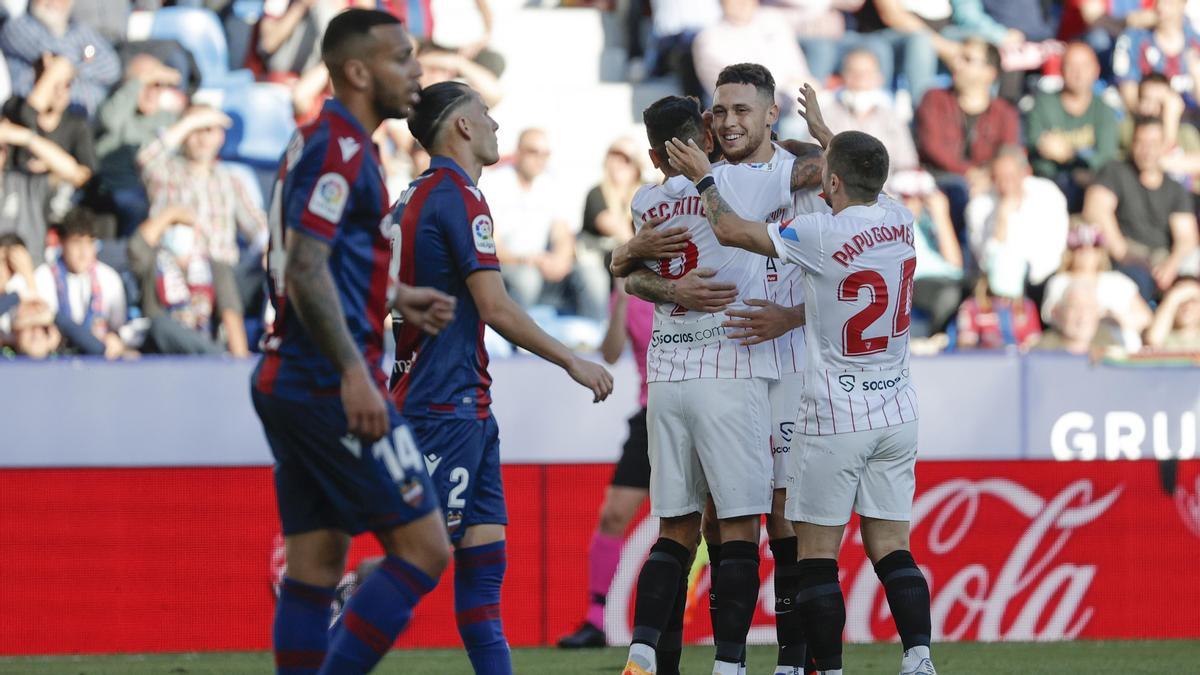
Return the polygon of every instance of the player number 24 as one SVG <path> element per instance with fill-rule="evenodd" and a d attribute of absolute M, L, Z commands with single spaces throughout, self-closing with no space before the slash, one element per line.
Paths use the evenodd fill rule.
<path fill-rule="evenodd" d="M 867 290 L 872 302 L 846 321 L 842 330 L 844 356 L 862 356 L 886 351 L 890 339 L 888 335 L 866 337 L 863 333 L 884 314 L 889 304 L 889 295 L 887 285 L 882 275 L 873 270 L 859 270 L 847 276 L 838 287 L 838 299 L 843 302 L 857 302 L 862 291 Z M 915 257 L 904 260 L 901 264 L 902 273 L 898 300 L 893 316 L 891 337 L 901 337 L 909 330 L 912 292 L 916 262 Z"/>

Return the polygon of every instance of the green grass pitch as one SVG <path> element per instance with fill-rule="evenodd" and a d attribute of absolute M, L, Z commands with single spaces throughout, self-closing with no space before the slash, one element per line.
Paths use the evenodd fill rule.
<path fill-rule="evenodd" d="M 1170 675 L 1200 674 L 1200 641 L 1127 641 L 1115 642 L 1083 641 L 1063 643 L 962 643 L 934 645 L 935 664 L 943 675 L 995 674 L 1028 675 L 1044 674 L 1065 675 L 1104 673 Z M 271 673 L 272 662 L 269 653 L 219 653 L 215 654 L 191 654 L 0 658 L 0 674 L 41 673 L 60 675 L 229 675 Z M 514 649 L 513 660 L 515 673 L 619 674 L 626 653 L 624 648 L 572 651 L 545 649 Z M 464 653 L 457 650 L 413 650 L 392 652 L 375 672 L 384 675 L 470 675 L 471 669 Z M 895 644 L 847 645 L 844 670 L 850 675 L 896 674 L 901 653 Z M 712 647 L 689 647 L 684 653 L 682 672 L 704 674 L 711 670 Z M 748 664 L 750 675 L 770 674 L 774 667 L 774 647 L 751 647 Z"/>

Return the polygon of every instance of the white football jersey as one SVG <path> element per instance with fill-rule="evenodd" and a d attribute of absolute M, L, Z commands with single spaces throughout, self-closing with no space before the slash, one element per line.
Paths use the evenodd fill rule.
<path fill-rule="evenodd" d="M 725 329 L 719 325 L 728 319 L 726 315 L 690 311 L 676 304 L 656 304 L 654 326 L 647 359 L 648 382 L 679 381 L 704 378 L 778 378 L 779 367 L 773 345 L 769 343 L 751 346 L 743 346 L 724 337 Z M 721 246 L 707 221 L 701 198 L 690 180 L 683 176 L 674 176 L 660 185 L 642 186 L 632 201 L 633 220 L 638 227 L 649 218 L 670 216 L 660 227 L 685 226 L 692 237 L 683 256 L 667 261 L 645 261 L 647 267 L 664 278 L 678 279 L 693 269 L 705 267 L 717 270 L 711 281 L 735 284 L 738 290 L 737 298 L 730 308 L 745 308 L 745 299 L 769 297 L 762 271 L 766 264 L 763 256 L 740 249 Z M 791 159 L 767 163 L 714 166 L 713 175 L 718 188 L 734 210 L 747 219 L 766 220 L 768 216 L 790 204 Z"/>
<path fill-rule="evenodd" d="M 899 203 L 881 194 L 875 204 L 852 206 L 837 214 L 807 214 L 767 226 L 779 257 L 802 266 L 807 320 L 805 327 L 808 357 L 805 394 L 798 423 L 800 432 L 809 435 L 829 435 L 887 427 L 917 420 L 916 395 L 909 378 L 909 326 L 915 265 L 912 214 Z"/>
<path fill-rule="evenodd" d="M 766 258 L 767 300 L 786 307 L 793 307 L 806 302 L 802 280 L 803 270 L 799 265 L 776 258 Z M 781 373 L 804 373 L 806 359 L 805 333 L 803 329 L 795 329 L 777 338 L 773 342 L 780 365 Z M 791 207 L 778 219 L 772 219 L 767 222 L 777 222 L 800 215 L 815 213 L 831 214 L 831 209 L 820 195 L 819 188 L 793 192 Z"/>

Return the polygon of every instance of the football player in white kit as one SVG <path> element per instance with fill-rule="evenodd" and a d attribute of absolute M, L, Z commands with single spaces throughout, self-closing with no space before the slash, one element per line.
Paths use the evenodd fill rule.
<path fill-rule="evenodd" d="M 904 648 L 901 675 L 935 675 L 930 655 L 930 606 L 928 585 L 908 549 L 917 444 L 917 398 L 909 378 L 908 329 L 915 261 L 911 212 L 880 193 L 888 173 L 887 149 L 876 138 L 856 131 L 833 135 L 823 122 L 813 89 L 807 85 L 800 100 L 811 133 L 827 151 L 822 185 L 833 214 L 809 214 L 770 224 L 740 218 L 721 194 L 705 154 L 690 139 L 673 139 L 666 145 L 671 164 L 696 183 L 715 233 L 721 243 L 800 264 L 804 271 L 808 363 L 801 413 L 796 422 L 799 433 L 786 509 L 799 539 L 800 589 L 796 599 L 813 664 L 820 673 L 841 675 L 845 608 L 836 565 L 845 526 L 853 510 L 860 515 L 863 544 L 883 586 Z"/>
<path fill-rule="evenodd" d="M 660 518 L 660 536 L 639 576 L 634 633 L 626 673 L 656 673 L 656 648 L 672 648 L 659 643 L 673 610 L 686 594 L 686 571 L 698 537 L 701 513 L 708 495 L 712 495 L 726 548 L 717 590 L 730 601 L 722 603 L 713 628 L 718 655 L 713 672 L 737 672 L 758 592 L 758 529 L 761 516 L 771 511 L 770 411 L 766 383 L 778 376 L 778 362 L 771 342 L 744 347 L 724 337 L 724 314 L 690 310 L 671 294 L 660 294 L 648 357 L 651 494 L 652 513 Z M 664 286 L 700 270 L 714 283 L 731 285 L 737 292 L 732 307 L 744 307 L 745 298 L 766 294 L 765 260 L 757 254 L 724 247 L 716 241 L 692 184 L 665 165 L 664 142 L 679 133 L 707 145 L 710 141 L 696 100 L 673 96 L 658 101 L 643 113 L 655 163 L 667 177 L 663 184 L 643 187 L 632 201 L 636 223 L 669 215 L 664 227 L 686 225 L 690 238 L 682 255 L 672 260 L 633 262 L 653 270 Z M 743 184 L 736 192 L 755 205 L 769 205 L 756 212 L 761 218 L 790 205 L 793 162 L 790 157 L 747 172 L 721 166 L 716 171 L 726 185 Z M 628 273 L 630 261 L 614 253 L 614 272 Z M 701 310 L 720 310 L 702 303 Z"/>

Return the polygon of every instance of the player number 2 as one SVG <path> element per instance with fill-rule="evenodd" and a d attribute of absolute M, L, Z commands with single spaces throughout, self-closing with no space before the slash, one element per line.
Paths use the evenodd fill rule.
<path fill-rule="evenodd" d="M 466 503 L 462 495 L 467 490 L 469 483 L 469 473 L 467 469 L 463 467 L 455 467 L 450 474 L 450 482 L 455 486 L 449 491 L 447 502 L 447 508 L 454 509 L 459 509 L 464 508 Z"/>
<path fill-rule="evenodd" d="M 850 318 L 844 325 L 842 331 L 844 356 L 862 356 L 886 351 L 889 343 L 889 336 L 866 337 L 863 333 L 884 314 L 889 303 L 889 295 L 887 285 L 881 274 L 872 270 L 860 270 L 849 275 L 839 284 L 838 299 L 844 302 L 857 302 L 863 290 L 870 294 L 871 303 Z M 901 280 L 898 299 L 893 317 L 891 337 L 900 337 L 909 331 L 911 309 L 912 291 L 916 262 L 915 257 L 904 260 L 901 265 Z"/>

